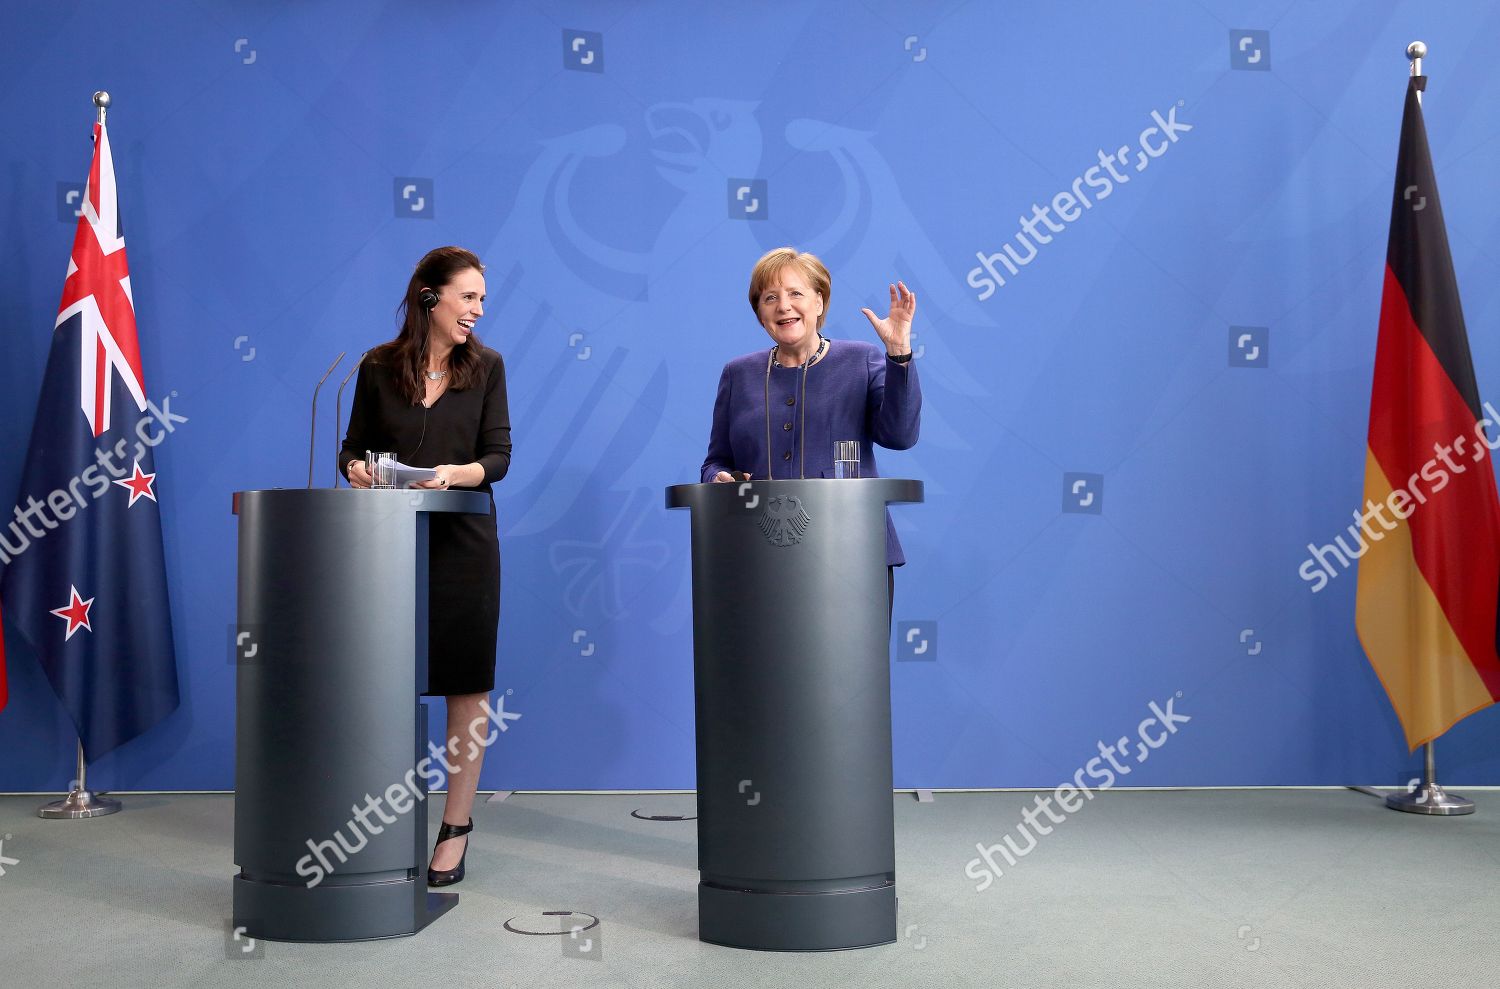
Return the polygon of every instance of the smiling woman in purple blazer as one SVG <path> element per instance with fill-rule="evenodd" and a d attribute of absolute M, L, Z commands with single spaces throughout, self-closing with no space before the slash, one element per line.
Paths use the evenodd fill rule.
<path fill-rule="evenodd" d="M 750 306 L 775 345 L 731 360 L 723 369 L 718 387 L 710 439 L 701 477 L 703 481 L 733 482 L 737 471 L 753 479 L 832 478 L 835 441 L 859 440 L 862 478 L 878 476 L 873 449 L 874 444 L 901 451 L 914 445 L 919 434 L 921 395 L 911 350 L 911 328 L 917 298 L 901 281 L 890 287 L 890 311 L 884 319 L 862 308 L 883 345 L 822 337 L 831 288 L 829 272 L 817 257 L 786 246 L 766 253 L 753 268 L 749 289 Z M 887 563 L 892 568 L 906 562 L 887 513 Z"/>

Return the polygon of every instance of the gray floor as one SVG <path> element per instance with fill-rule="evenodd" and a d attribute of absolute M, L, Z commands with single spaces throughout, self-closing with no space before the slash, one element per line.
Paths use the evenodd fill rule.
<path fill-rule="evenodd" d="M 1256 986 L 1381 986 L 1425 976 L 1447 987 L 1495 986 L 1500 949 L 1500 792 L 1473 793 L 1480 811 L 1468 818 L 1428 819 L 1386 811 L 1376 799 L 1350 790 L 1129 792 L 1114 790 L 1084 805 L 981 893 L 964 864 L 1020 823 L 1031 793 L 939 794 L 932 805 L 895 797 L 901 940 L 886 947 L 821 954 L 775 954 L 719 948 L 696 941 L 694 823 L 636 821 L 630 813 L 692 813 L 691 795 L 519 795 L 479 809 L 460 906 L 418 937 L 350 945 L 259 943 L 251 956 L 230 958 L 225 929 L 230 897 L 232 797 L 180 795 L 127 795 L 127 812 L 94 821 L 56 822 L 36 819 L 37 797 L 0 797 L 0 982 L 9 986 L 325 985 L 572 986 Z M 563 954 L 564 938 L 517 936 L 502 929 L 506 920 L 559 909 L 591 912 L 602 919 L 592 960 Z"/>

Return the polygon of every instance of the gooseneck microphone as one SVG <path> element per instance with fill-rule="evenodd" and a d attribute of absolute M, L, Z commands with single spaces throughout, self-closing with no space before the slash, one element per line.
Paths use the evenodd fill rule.
<path fill-rule="evenodd" d="M 314 474 L 315 452 L 316 420 L 317 400 L 319 391 L 328 378 L 344 357 L 347 352 L 341 352 L 322 377 L 315 388 L 312 400 L 312 409 L 309 450 L 309 477 L 307 487 L 311 490 L 314 486 Z"/>
<path fill-rule="evenodd" d="M 341 382 L 336 395 L 335 440 L 336 450 L 342 450 L 342 444 L 339 438 L 339 431 L 342 423 L 341 400 L 343 390 L 349 381 L 360 368 L 369 351 L 367 350 L 357 358 L 351 369 Z M 335 464 L 335 479 L 332 487 L 337 488 L 339 479 L 342 475 L 339 469 L 336 453 Z"/>

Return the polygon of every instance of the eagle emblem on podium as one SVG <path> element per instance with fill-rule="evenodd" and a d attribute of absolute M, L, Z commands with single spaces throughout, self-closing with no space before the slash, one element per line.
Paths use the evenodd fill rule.
<path fill-rule="evenodd" d="M 771 544 L 784 547 L 800 543 L 811 521 L 798 498 L 794 496 L 777 496 L 770 498 L 759 522 L 760 529 Z"/>

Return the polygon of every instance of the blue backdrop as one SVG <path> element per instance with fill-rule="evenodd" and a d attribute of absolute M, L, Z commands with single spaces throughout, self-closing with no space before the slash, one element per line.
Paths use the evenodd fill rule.
<path fill-rule="evenodd" d="M 167 722 L 95 765 L 93 781 L 107 789 L 233 786 L 235 539 L 232 490 L 304 484 L 310 389 L 333 356 L 390 338 L 398 296 L 416 259 L 436 244 L 469 245 L 487 261 L 489 302 L 478 332 L 508 360 L 516 458 L 498 493 L 504 578 L 498 685 L 520 714 L 484 767 L 486 788 L 688 788 L 694 784 L 687 518 L 663 509 L 663 486 L 696 479 L 722 362 L 767 343 L 743 296 L 752 262 L 784 243 L 820 252 L 834 274 L 828 332 L 874 340 L 861 314 L 899 276 L 919 292 L 916 347 L 926 401 L 921 443 L 880 457 L 883 473 L 925 480 L 928 503 L 895 512 L 910 563 L 898 576 L 892 670 L 898 786 L 1054 786 L 1170 698 L 1189 721 L 1122 785 L 1401 783 L 1418 766 L 1354 635 L 1352 571 L 1315 594 L 1297 572 L 1310 543 L 1329 543 L 1361 502 L 1367 411 L 1408 41 L 1428 42 L 1426 115 L 1482 392 L 1500 395 L 1500 71 L 1493 59 L 1500 5 L 1192 1 L 1136 6 L 860 2 L 810 4 L 157 3 L 60 3 L 7 21 L 1 68 L 4 189 L 0 494 L 15 491 L 72 236 L 70 190 L 85 180 L 94 89 L 114 94 L 110 122 L 149 392 L 189 419 L 156 453 L 184 704 Z M 11 705 L 0 717 L 0 790 L 61 788 L 72 775 L 72 731 L 23 642 L 10 638 Z M 1500 710 L 1462 722 L 1439 747 L 1446 782 L 1500 784 Z M 319 481 L 331 481 L 335 426 L 330 387 L 320 413 Z"/>

